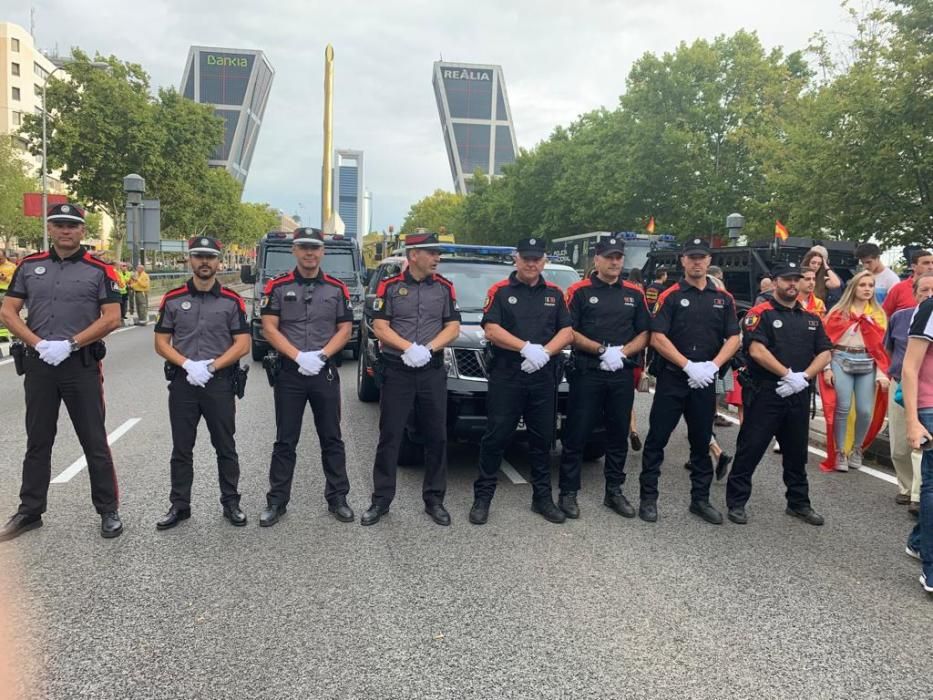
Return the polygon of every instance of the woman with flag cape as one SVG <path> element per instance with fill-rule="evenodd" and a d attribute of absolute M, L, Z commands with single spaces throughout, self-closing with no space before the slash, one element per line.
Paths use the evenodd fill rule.
<path fill-rule="evenodd" d="M 873 275 L 866 270 L 855 275 L 846 288 L 839 303 L 832 308 L 824 320 L 824 327 L 834 347 L 832 363 L 820 376 L 820 391 L 826 423 L 827 457 L 821 465 L 823 471 L 847 471 L 849 467 L 858 468 L 862 466 L 862 453 L 871 443 L 882 427 L 886 415 L 889 360 L 883 343 L 887 321 L 884 311 L 875 301 Z"/>

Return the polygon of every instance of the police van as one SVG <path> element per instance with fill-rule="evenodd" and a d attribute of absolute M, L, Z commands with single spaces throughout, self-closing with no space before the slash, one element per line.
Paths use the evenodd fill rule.
<path fill-rule="evenodd" d="M 633 232 L 620 232 L 597 231 L 557 238 L 552 241 L 552 249 L 548 259 L 571 266 L 583 276 L 587 276 L 593 269 L 593 258 L 597 241 L 601 238 L 614 236 L 623 239 L 625 246 L 623 276 L 627 277 L 628 271 L 634 268 L 641 269 L 645 266 L 650 251 L 665 251 L 678 249 L 678 245 L 674 236 L 667 234 L 652 235 Z"/>
<path fill-rule="evenodd" d="M 487 379 L 485 360 L 486 339 L 480 323 L 486 293 L 493 284 L 509 276 L 513 269 L 513 246 L 440 245 L 442 255 L 437 272 L 453 282 L 461 312 L 460 336 L 443 350 L 447 373 L 447 417 L 448 439 L 478 442 L 485 431 Z M 378 343 L 372 331 L 372 304 L 380 282 L 401 273 L 405 269 L 406 259 L 399 250 L 382 260 L 374 271 L 367 287 L 365 308 L 360 330 L 360 351 L 357 367 L 357 393 L 360 400 L 366 402 L 379 401 L 379 391 L 376 381 L 376 364 L 378 360 Z M 399 458 L 399 464 L 419 464 L 421 460 L 421 440 L 417 432 L 417 421 L 411 420 L 405 432 Z M 580 275 L 568 265 L 548 262 L 544 270 L 544 277 L 565 290 L 580 279 Z M 601 430 L 596 430 L 585 448 L 584 459 L 591 460 L 600 458 L 605 452 L 605 436 Z M 556 419 L 559 436 L 566 415 L 568 384 L 563 380 L 558 389 L 558 407 Z"/>
<path fill-rule="evenodd" d="M 250 311 L 250 321 L 252 356 L 255 361 L 262 360 L 270 348 L 262 333 L 260 306 L 263 289 L 268 280 L 295 268 L 295 259 L 292 252 L 293 233 L 271 232 L 263 236 L 256 248 L 255 268 L 249 265 L 241 266 L 241 281 L 254 286 Z M 325 273 L 340 280 L 349 288 L 354 317 L 352 335 L 346 349 L 351 352 L 355 360 L 359 354 L 359 333 L 365 287 L 365 277 L 358 244 L 355 239 L 337 235 L 324 235 L 325 254 L 321 266 Z"/>

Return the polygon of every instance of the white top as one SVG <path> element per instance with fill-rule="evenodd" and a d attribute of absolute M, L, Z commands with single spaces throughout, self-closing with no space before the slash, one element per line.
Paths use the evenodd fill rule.
<path fill-rule="evenodd" d="M 878 292 L 883 289 L 886 296 L 886 291 L 892 288 L 892 287 L 900 282 L 898 275 L 886 266 L 882 272 L 874 275 L 876 297 L 878 297 Z M 879 298 L 883 299 L 884 294 Z"/>

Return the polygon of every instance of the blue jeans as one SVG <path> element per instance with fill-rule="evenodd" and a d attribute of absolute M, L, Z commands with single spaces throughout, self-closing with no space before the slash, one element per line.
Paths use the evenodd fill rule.
<path fill-rule="evenodd" d="M 923 570 L 928 582 L 933 582 L 933 449 L 927 449 L 922 452 L 921 472 L 920 507 L 920 517 L 908 539 L 908 546 L 920 552 L 923 564 Z M 926 408 L 918 411 L 919 420 L 927 430 L 933 433 L 933 408 Z"/>
<path fill-rule="evenodd" d="M 837 350 L 833 355 L 831 366 L 835 382 L 836 400 L 836 407 L 834 419 L 834 436 L 837 451 L 844 452 L 844 448 L 848 417 L 853 394 L 855 398 L 856 420 L 854 445 L 858 449 L 864 439 L 871 421 L 875 400 L 875 371 L 860 375 L 852 375 L 843 371 L 841 362 L 842 358 L 859 359 L 866 355 L 855 355 Z"/>

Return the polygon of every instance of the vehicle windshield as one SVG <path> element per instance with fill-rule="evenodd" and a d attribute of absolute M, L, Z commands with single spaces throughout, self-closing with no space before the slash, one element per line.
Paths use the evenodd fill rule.
<path fill-rule="evenodd" d="M 442 260 L 437 271 L 453 283 L 461 311 L 478 312 L 482 310 L 489 288 L 496 283 L 508 277 L 513 270 L 511 265 L 475 263 L 446 263 Z M 558 285 L 564 289 L 580 279 L 578 274 L 574 270 L 546 269 L 543 275 L 545 279 Z"/>
<path fill-rule="evenodd" d="M 322 263 L 324 272 L 333 276 L 343 278 L 354 278 L 357 272 L 352 248 L 327 248 Z M 265 257 L 263 273 L 266 278 L 272 277 L 285 272 L 293 270 L 295 266 L 295 259 L 290 248 L 282 247 L 278 248 L 268 248 L 265 252 Z"/>

